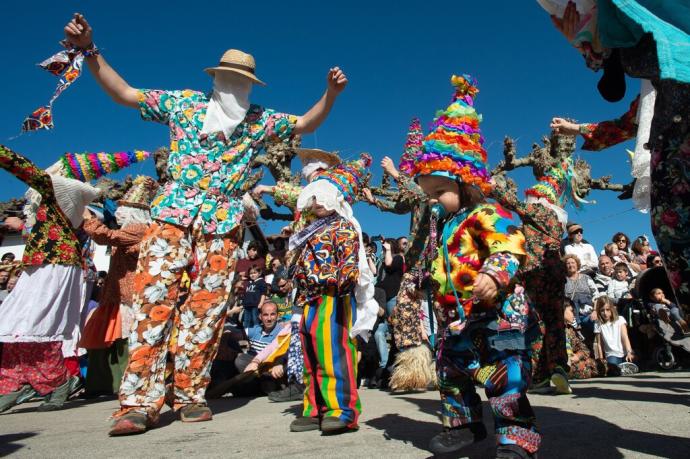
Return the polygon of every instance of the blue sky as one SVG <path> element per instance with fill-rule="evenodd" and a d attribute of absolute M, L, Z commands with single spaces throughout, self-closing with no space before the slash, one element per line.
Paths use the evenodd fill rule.
<path fill-rule="evenodd" d="M 152 149 L 168 143 L 167 127 L 142 121 L 135 110 L 115 105 L 102 93 L 88 71 L 55 102 L 55 129 L 17 137 L 23 117 L 50 99 L 57 80 L 34 65 L 58 50 L 63 26 L 75 11 L 83 12 L 93 27 L 95 40 L 112 66 L 134 87 L 209 90 L 211 81 L 202 69 L 215 63 L 226 48 L 240 48 L 255 55 L 258 74 L 269 86 L 253 90 L 252 101 L 280 111 L 302 114 L 322 95 L 328 68 L 339 64 L 351 80 L 328 119 L 314 135 L 304 137 L 303 146 L 337 150 L 345 157 L 354 157 L 364 150 L 374 156 L 374 176 L 380 177 L 379 160 L 386 154 L 398 160 L 410 119 L 418 115 L 426 127 L 437 110 L 445 107 L 453 91 L 448 81 L 452 73 L 469 73 L 477 78 L 480 90 L 475 105 L 484 118 L 482 126 L 491 165 L 501 160 L 504 135 L 517 139 L 518 151 L 526 155 L 532 144 L 548 132 L 552 116 L 567 116 L 582 121 L 606 120 L 623 114 L 640 87 L 636 81 L 629 81 L 625 99 L 617 104 L 606 103 L 595 90 L 599 75 L 587 70 L 580 55 L 556 32 L 545 12 L 534 1 L 458 2 L 326 2 L 268 2 L 199 1 L 192 4 L 180 1 L 58 2 L 8 2 L 2 7 L 7 19 L 0 33 L 7 69 L 0 77 L 4 91 L 3 109 L 0 113 L 0 141 L 46 167 L 64 152 Z M 580 212 L 568 207 L 572 219 L 584 224 L 586 237 L 599 249 L 619 229 L 631 236 L 651 234 L 648 215 L 632 210 L 632 201 L 619 201 L 613 192 L 595 192 L 588 198 L 597 201 Z M 599 153 L 577 152 L 593 165 L 593 176 L 612 175 L 615 181 L 627 183 L 630 179 L 626 150 L 634 145 L 630 142 Z M 355 211 L 366 232 L 395 236 L 406 234 L 410 217 L 381 214 L 367 204 L 356 204 Z M 7 174 L 0 189 L 1 200 L 21 195 L 25 186 Z M 523 187 L 533 184 L 531 173 L 525 169 L 511 176 Z M 128 174 L 153 173 L 152 163 L 129 168 Z M 262 224 L 269 233 L 280 227 L 277 223 Z"/>

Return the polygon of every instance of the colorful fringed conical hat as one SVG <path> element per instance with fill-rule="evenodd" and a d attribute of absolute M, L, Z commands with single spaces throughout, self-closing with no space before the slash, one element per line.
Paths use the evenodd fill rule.
<path fill-rule="evenodd" d="M 370 155 L 366 153 L 362 153 L 359 159 L 343 163 L 327 170 L 319 170 L 313 181 L 320 180 L 326 180 L 335 185 L 345 198 L 348 203 L 352 204 L 355 200 L 362 186 L 362 182 L 366 173 L 366 169 L 371 165 L 372 159 Z"/>
<path fill-rule="evenodd" d="M 403 153 L 400 159 L 399 166 L 400 171 L 408 175 L 413 175 L 415 158 L 421 152 L 422 148 L 423 133 L 419 118 L 413 118 L 409 127 Z"/>
<path fill-rule="evenodd" d="M 468 75 L 459 76 L 453 75 L 450 81 L 456 89 L 451 103 L 444 111 L 440 112 L 434 121 L 431 132 L 424 138 L 422 150 L 415 155 L 414 165 L 410 169 L 413 176 L 430 175 L 446 177 L 479 187 L 485 193 L 491 191 L 490 174 L 487 167 L 487 154 L 483 146 L 484 141 L 479 126 L 482 119 L 473 106 L 474 98 L 479 91 L 473 78 Z"/>
<path fill-rule="evenodd" d="M 151 154 L 149 151 L 136 150 L 132 151 L 109 153 L 102 152 L 96 153 L 65 153 L 60 160 L 66 177 L 84 181 L 90 181 L 125 168 L 137 162 L 145 161 Z"/>

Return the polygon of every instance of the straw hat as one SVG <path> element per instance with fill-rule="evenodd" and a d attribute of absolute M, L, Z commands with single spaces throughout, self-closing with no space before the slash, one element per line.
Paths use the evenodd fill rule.
<path fill-rule="evenodd" d="M 151 177 L 145 176 L 138 176 L 133 182 L 133 184 L 125 194 L 118 202 L 118 206 L 126 206 L 148 210 L 153 199 L 158 190 L 159 186 Z"/>
<path fill-rule="evenodd" d="M 264 82 L 258 79 L 255 74 L 256 67 L 254 57 L 250 54 L 234 49 L 229 49 L 224 53 L 219 62 L 218 66 L 205 69 L 205 72 L 214 77 L 215 71 L 228 71 L 236 73 L 246 77 L 254 82 L 263 86 L 267 86 Z"/>
<path fill-rule="evenodd" d="M 324 151 L 325 150 L 315 149 L 298 148 L 294 150 L 296 154 L 299 157 L 303 164 L 307 164 L 311 162 L 323 162 L 327 164 L 332 167 L 338 165 L 341 161 L 337 153 Z"/>

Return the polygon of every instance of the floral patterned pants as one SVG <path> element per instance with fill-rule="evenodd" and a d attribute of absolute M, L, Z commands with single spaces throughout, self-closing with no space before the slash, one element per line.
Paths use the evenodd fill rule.
<path fill-rule="evenodd" d="M 52 342 L 31 342 L 3 343 L 0 359 L 0 395 L 4 395 L 18 390 L 27 383 L 40 394 L 45 395 L 52 392 L 67 381 L 69 375 L 63 357 L 61 340 Z"/>
<path fill-rule="evenodd" d="M 142 241 L 134 283 L 134 320 L 129 338 L 129 363 L 124 375 L 119 394 L 121 409 L 115 416 L 134 410 L 147 414 L 151 422 L 155 423 L 165 400 L 166 391 L 165 380 L 166 361 L 168 350 L 174 355 L 173 389 L 175 410 L 192 403 L 205 403 L 205 390 L 210 381 L 210 368 L 217 349 L 226 314 L 226 303 L 230 288 L 230 274 L 234 272 L 234 257 L 238 236 L 236 231 L 222 235 L 202 234 L 200 219 L 196 219 L 191 228 L 187 229 L 161 222 L 152 223 Z M 191 284 L 189 294 L 184 302 L 178 304 L 178 295 L 183 273 L 193 260 L 198 264 L 198 275 Z M 173 335 L 177 336 L 176 343 L 168 348 Z"/>
<path fill-rule="evenodd" d="M 651 154 L 651 227 L 678 302 L 684 309 L 685 313 L 690 312 L 690 203 L 690 144 L 690 134 L 685 126 L 685 133 L 681 133 L 683 129 L 682 123 L 688 123 L 689 113 L 685 113 L 685 118 L 679 115 L 680 123 L 675 123 L 663 136 L 662 146 L 653 150 Z"/>

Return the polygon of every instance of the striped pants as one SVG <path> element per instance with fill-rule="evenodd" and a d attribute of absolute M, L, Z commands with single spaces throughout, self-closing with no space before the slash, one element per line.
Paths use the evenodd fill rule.
<path fill-rule="evenodd" d="M 356 354 L 355 341 L 349 337 L 349 333 L 356 312 L 354 299 L 349 295 L 339 297 L 324 295 L 305 305 L 302 322 L 301 333 L 305 367 L 304 382 L 306 386 L 303 416 L 308 417 L 337 417 L 351 427 L 356 427 L 361 408 L 357 391 L 356 374 Z"/>

